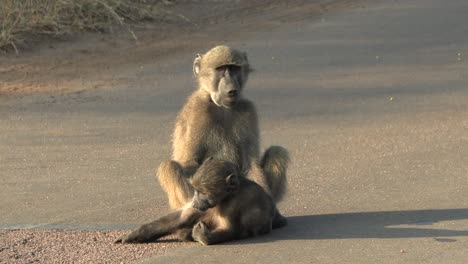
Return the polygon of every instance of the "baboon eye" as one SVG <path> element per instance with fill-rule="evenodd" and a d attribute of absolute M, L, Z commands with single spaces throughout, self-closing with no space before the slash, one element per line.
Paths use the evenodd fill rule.
<path fill-rule="evenodd" d="M 216 70 L 216 71 L 221 73 L 225 72 L 225 71 L 227 67 L 227 66 L 224 65 L 224 66 L 217 67 Z"/>
<path fill-rule="evenodd" d="M 232 65 L 222 65 L 224 66 L 220 66 L 215 69 L 219 72 L 223 72 L 227 69 L 229 69 L 230 72 L 237 72 L 239 71 L 241 67 L 240 66 Z"/>
<path fill-rule="evenodd" d="M 240 66 L 232 65 L 230 65 L 229 68 L 230 71 L 233 72 L 237 72 L 242 68 Z"/>

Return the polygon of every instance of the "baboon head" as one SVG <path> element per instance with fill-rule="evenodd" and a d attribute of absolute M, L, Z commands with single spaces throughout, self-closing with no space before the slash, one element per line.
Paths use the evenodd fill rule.
<path fill-rule="evenodd" d="M 198 79 L 200 88 L 209 93 L 211 100 L 218 106 L 229 108 L 233 107 L 241 96 L 241 92 L 247 80 L 250 69 L 246 53 L 231 48 L 226 46 L 216 46 L 204 54 L 197 54 L 194 61 L 193 70 Z"/>
<path fill-rule="evenodd" d="M 195 189 L 195 193 L 192 202 L 192 206 L 197 209 L 203 211 L 216 206 L 220 202 L 237 191 L 239 187 L 238 171 L 236 166 L 231 162 L 216 160 L 212 158 L 209 158 L 204 161 L 195 174 L 191 177 L 190 182 Z"/>

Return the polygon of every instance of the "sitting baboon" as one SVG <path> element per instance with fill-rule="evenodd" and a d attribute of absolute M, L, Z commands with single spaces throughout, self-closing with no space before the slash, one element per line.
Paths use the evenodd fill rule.
<path fill-rule="evenodd" d="M 190 96 L 176 119 L 175 130 L 173 134 L 173 155 L 172 160 L 162 162 L 157 173 L 161 185 L 167 194 L 171 209 L 179 208 L 187 203 L 194 195 L 193 189 L 187 180 L 198 168 L 204 159 L 210 156 L 222 160 L 230 161 L 240 167 L 240 177 L 249 177 L 262 187 L 275 201 L 279 201 L 284 193 L 286 184 L 286 172 L 289 160 L 288 153 L 283 147 L 273 146 L 266 150 L 261 160 L 259 156 L 259 136 L 257 114 L 253 103 L 242 97 L 242 90 L 247 81 L 250 69 L 246 53 L 224 46 L 217 46 L 202 55 L 197 54 L 194 61 L 193 70 L 198 80 L 198 89 Z"/>
<path fill-rule="evenodd" d="M 153 241 L 169 234 L 178 233 L 180 239 L 187 241 L 194 240 L 206 245 L 216 244 L 221 242 L 269 233 L 272 228 L 278 228 L 287 224 L 286 219 L 280 215 L 270 195 L 266 193 L 264 189 L 252 181 L 240 176 L 237 166 L 230 162 L 208 158 L 199 168 L 189 181 L 194 190 L 193 200 L 183 207 L 152 222 L 143 225 L 129 234 L 118 239 L 115 243 L 137 243 Z"/>

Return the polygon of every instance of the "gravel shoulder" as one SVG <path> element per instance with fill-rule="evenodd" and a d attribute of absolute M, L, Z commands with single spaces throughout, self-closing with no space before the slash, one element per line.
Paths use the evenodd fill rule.
<path fill-rule="evenodd" d="M 170 238 L 164 239 L 156 243 L 138 244 L 114 244 L 113 241 L 129 231 L 94 231 L 72 230 L 26 230 L 0 230 L 0 263 L 126 263 L 147 258 L 151 256 L 164 254 L 169 250 L 186 243 L 178 242 Z"/>

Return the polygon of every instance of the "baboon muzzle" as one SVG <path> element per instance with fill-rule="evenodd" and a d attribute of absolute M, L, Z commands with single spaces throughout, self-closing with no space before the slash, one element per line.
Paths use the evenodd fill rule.
<path fill-rule="evenodd" d="M 208 200 L 204 200 L 194 199 L 192 206 L 194 208 L 201 211 L 205 211 L 209 209 L 210 208 L 214 207 L 216 205 L 211 204 Z"/>

